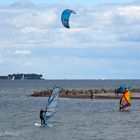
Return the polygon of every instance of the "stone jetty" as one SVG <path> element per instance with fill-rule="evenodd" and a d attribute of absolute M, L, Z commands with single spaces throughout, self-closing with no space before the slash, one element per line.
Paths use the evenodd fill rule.
<path fill-rule="evenodd" d="M 98 99 L 119 99 L 121 95 L 119 95 L 115 94 L 115 90 L 113 89 L 108 89 L 103 88 L 99 89 L 62 89 L 60 96 L 60 97 L 67 98 L 78 98 L 93 99 L 91 98 L 95 99 L 93 98 Z M 51 94 L 52 90 L 50 89 L 48 90 L 44 90 L 34 91 L 34 93 L 30 96 L 41 97 L 47 97 Z M 130 92 L 132 93 L 131 95 L 132 99 L 140 99 L 140 89 L 134 89 Z"/>

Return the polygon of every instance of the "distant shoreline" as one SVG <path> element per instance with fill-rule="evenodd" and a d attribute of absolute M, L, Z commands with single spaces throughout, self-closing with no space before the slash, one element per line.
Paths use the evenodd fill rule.
<path fill-rule="evenodd" d="M 29 74 L 30 73 L 27 74 L 22 73 L 18 74 L 9 74 L 6 76 L 0 76 L 0 80 L 45 80 L 41 77 L 44 77 L 40 74 L 33 74 L 35 73 Z"/>
<path fill-rule="evenodd" d="M 123 95 L 119 94 L 117 95 L 113 89 L 106 89 L 102 88 L 100 89 L 92 89 L 80 90 L 76 90 L 72 89 L 72 90 L 63 89 L 60 95 L 60 97 L 65 98 L 75 98 L 79 99 L 77 98 L 86 99 L 121 99 L 119 98 Z M 30 96 L 39 97 L 47 97 L 51 94 L 52 90 L 42 90 L 38 91 L 34 91 L 34 93 Z M 140 99 L 140 89 L 133 89 L 131 93 L 131 99 Z"/>

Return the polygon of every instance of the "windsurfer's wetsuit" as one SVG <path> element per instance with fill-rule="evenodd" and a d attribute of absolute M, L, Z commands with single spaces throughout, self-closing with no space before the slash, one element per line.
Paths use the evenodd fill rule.
<path fill-rule="evenodd" d="M 41 109 L 40 114 L 41 125 L 45 124 L 44 115 L 44 110 L 42 110 Z"/>

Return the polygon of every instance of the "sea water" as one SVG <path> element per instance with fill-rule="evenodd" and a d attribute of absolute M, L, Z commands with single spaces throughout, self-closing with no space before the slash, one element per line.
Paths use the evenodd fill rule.
<path fill-rule="evenodd" d="M 13 80 L 10 81 L 6 80 L 2 80 L 0 83 L 0 140 L 64 140 L 121 140 L 138 140 L 140 137 L 140 107 L 140 100 L 132 100 L 132 104 L 130 112 L 118 112 L 119 104 L 119 100 L 108 99 L 74 99 L 60 98 L 58 105 L 57 111 L 53 118 L 47 123 L 51 126 L 41 128 L 34 126 L 34 122 L 40 122 L 39 117 L 39 113 L 40 109 L 45 107 L 47 102 L 47 97 L 32 97 L 30 96 L 35 90 L 50 89 L 54 86 L 55 83 L 60 82 L 64 88 L 68 89 L 101 88 L 114 88 L 122 84 L 126 84 L 135 87 L 140 88 L 140 81 L 138 80 L 88 80 L 43 80 L 31 81 L 27 80 L 19 81 Z"/>

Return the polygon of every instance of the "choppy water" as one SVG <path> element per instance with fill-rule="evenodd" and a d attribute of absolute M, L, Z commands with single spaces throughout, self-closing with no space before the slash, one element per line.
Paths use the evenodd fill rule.
<path fill-rule="evenodd" d="M 52 127 L 40 128 L 34 126 L 34 122 L 39 122 L 39 112 L 41 108 L 45 106 L 46 101 L 46 97 L 30 97 L 34 90 L 45 89 L 52 88 L 56 81 L 0 81 L 0 140 L 56 140 L 119 140 L 132 140 L 130 139 L 137 140 L 140 138 L 140 134 L 139 130 L 140 126 L 140 100 L 132 100 L 131 112 L 119 112 L 118 109 L 119 100 L 104 100 L 92 99 L 94 100 L 86 99 L 60 99 L 56 114 L 48 124 L 54 125 Z M 112 88 L 121 84 L 127 84 L 136 87 L 140 87 L 140 80 L 132 81 L 112 81 L 94 81 L 90 80 L 84 81 L 65 81 L 60 81 L 64 88 L 99 88 L 101 87 Z"/>

